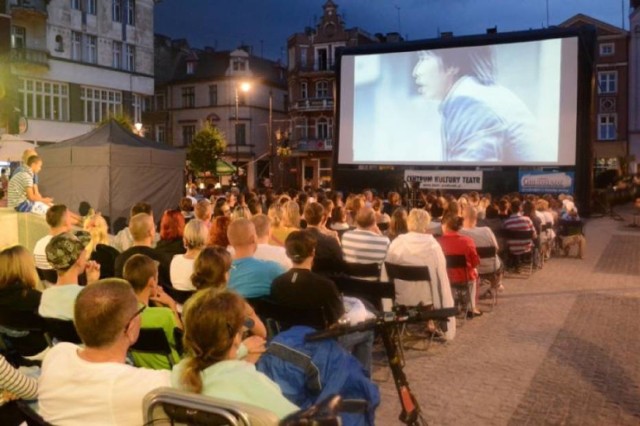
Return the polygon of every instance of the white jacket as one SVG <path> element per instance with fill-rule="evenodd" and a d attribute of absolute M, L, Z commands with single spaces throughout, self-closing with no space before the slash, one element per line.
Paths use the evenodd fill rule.
<path fill-rule="evenodd" d="M 446 268 L 446 261 L 441 247 L 432 235 L 412 232 L 399 236 L 391 242 L 385 261 L 399 265 L 422 266 L 428 266 L 432 282 L 412 282 L 396 280 L 396 303 L 405 305 L 414 306 L 422 302 L 426 305 L 433 304 L 435 309 L 454 307 L 454 303 Z M 455 317 L 451 317 L 448 323 L 448 330 L 445 337 L 450 341 L 455 337 L 456 327 Z M 388 280 L 386 270 L 382 270 L 382 280 Z"/>

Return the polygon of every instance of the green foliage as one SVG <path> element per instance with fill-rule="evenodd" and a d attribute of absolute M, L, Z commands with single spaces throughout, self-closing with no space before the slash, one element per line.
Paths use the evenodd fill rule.
<path fill-rule="evenodd" d="M 99 122 L 97 126 L 99 127 L 107 123 L 112 119 L 114 120 L 124 128 L 134 133 L 134 124 L 132 120 L 128 115 L 124 114 L 115 114 L 117 115 L 108 116 L 104 118 Z"/>
<path fill-rule="evenodd" d="M 202 130 L 195 134 L 192 143 L 188 146 L 187 155 L 187 159 L 190 163 L 190 168 L 196 172 L 200 173 L 207 172 L 215 172 L 217 159 L 224 153 L 227 144 L 223 133 L 218 130 L 217 128 L 207 124 Z"/>

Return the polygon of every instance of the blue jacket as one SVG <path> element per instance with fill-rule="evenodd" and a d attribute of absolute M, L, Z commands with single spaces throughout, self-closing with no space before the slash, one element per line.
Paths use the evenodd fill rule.
<path fill-rule="evenodd" d="M 330 339 L 316 342 L 304 343 L 304 336 L 316 330 L 302 326 L 296 326 L 277 335 L 270 343 L 266 353 L 261 357 L 256 367 L 277 383 L 286 397 L 303 410 L 333 394 L 339 394 L 344 402 L 353 401 L 366 401 L 368 404 L 364 412 L 354 413 L 340 413 L 344 425 L 374 425 L 375 411 L 380 402 L 379 389 L 366 375 L 360 363 L 334 340 Z"/>

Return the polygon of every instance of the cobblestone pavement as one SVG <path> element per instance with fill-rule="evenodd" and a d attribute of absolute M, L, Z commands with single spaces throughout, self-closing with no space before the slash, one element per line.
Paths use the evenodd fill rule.
<path fill-rule="evenodd" d="M 585 259 L 554 257 L 544 267 L 528 278 L 510 277 L 505 280 L 505 289 L 493 311 L 467 322 L 458 328 L 456 340 L 447 344 L 434 344 L 427 352 L 407 351 L 405 372 L 429 425 L 625 425 L 640 424 L 640 365 L 637 355 L 640 351 L 640 229 L 628 227 L 632 211 L 630 205 L 615 209 L 626 221 L 616 221 L 609 217 L 589 219 L 586 225 L 587 247 Z M 375 418 L 378 425 L 399 425 L 400 405 L 393 381 L 378 381 L 382 399 Z M 376 368 L 374 378 L 386 376 L 384 369 Z"/>

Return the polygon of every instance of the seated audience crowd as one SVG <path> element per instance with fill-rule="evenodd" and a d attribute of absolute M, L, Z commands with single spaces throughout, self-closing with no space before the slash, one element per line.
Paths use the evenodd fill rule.
<path fill-rule="evenodd" d="M 63 204 L 52 205 L 45 214 L 50 233 L 38 240 L 32 252 L 19 245 L 0 250 L 0 307 L 4 318 L 21 315 L 62 320 L 78 333 L 75 344 L 37 329 L 19 330 L 0 322 L 0 337 L 10 343 L 0 353 L 0 389 L 12 399 L 37 400 L 37 411 L 47 422 L 57 425 L 93 424 L 142 425 L 142 399 L 149 391 L 164 386 L 259 406 L 282 418 L 299 409 L 280 389 L 286 385 L 256 369 L 274 331 L 259 309 L 265 301 L 292 312 L 320 310 L 326 326 L 374 317 L 381 308 L 340 293 L 342 280 L 358 280 L 355 267 L 374 266 L 375 275 L 359 281 L 372 286 L 390 279 L 386 264 L 427 268 L 429 281 L 394 280 L 396 305 L 448 308 L 455 306 L 469 318 L 483 315 L 481 299 L 505 290 L 504 272 L 520 273 L 529 265 L 532 271 L 554 255 L 585 257 L 587 248 L 582 223 L 573 198 L 514 194 L 498 198 L 474 192 L 457 196 L 425 191 L 407 203 L 399 193 L 391 192 L 384 197 L 369 189 L 357 194 L 308 190 L 277 194 L 269 189 L 241 194 L 235 188 L 226 194 L 216 189 L 210 199 L 185 197 L 163 213 L 157 230 L 151 205 L 141 201 L 131 208 L 128 225 L 115 236 L 109 234 L 108 219 L 89 209 L 80 228 L 74 225 L 74 216 Z M 357 358 L 366 378 L 371 372 L 373 331 L 364 331 L 339 337 L 340 350 Z M 156 329 L 171 350 L 168 354 L 149 353 L 136 346 L 137 339 Z M 42 362 L 38 381 L 16 369 L 33 355 Z M 440 331 L 430 322 L 424 329 L 452 341 L 456 333 L 456 316 Z M 289 315 L 287 326 L 320 326 Z M 469 295 L 461 305 L 455 296 L 462 287 Z"/>

